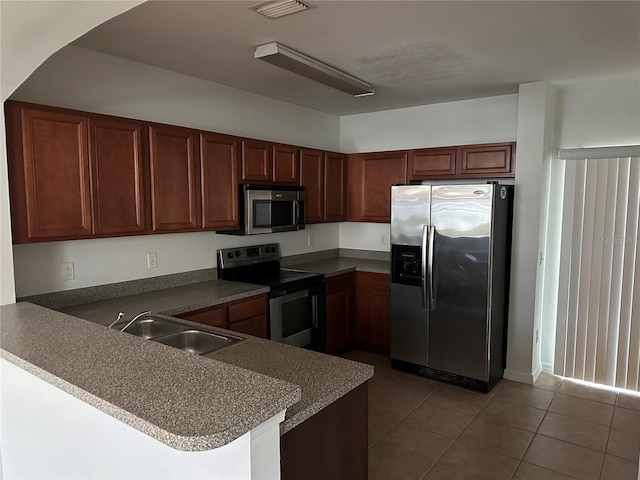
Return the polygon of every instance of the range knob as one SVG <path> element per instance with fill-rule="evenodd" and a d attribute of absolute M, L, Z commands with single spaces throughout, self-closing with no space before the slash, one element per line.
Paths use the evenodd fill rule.
<path fill-rule="evenodd" d="M 241 255 L 241 251 L 239 250 L 237 250 L 234 252 L 235 256 L 236 257 L 240 257 Z"/>
<path fill-rule="evenodd" d="M 233 258 L 233 254 L 232 252 L 228 252 L 227 254 L 227 258 L 231 259 Z"/>

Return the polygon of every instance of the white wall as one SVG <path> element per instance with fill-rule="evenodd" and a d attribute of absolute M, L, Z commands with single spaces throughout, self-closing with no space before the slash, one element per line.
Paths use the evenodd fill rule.
<path fill-rule="evenodd" d="M 339 117 L 263 97 L 165 70 L 72 46 L 68 46 L 51 57 L 19 87 L 11 98 L 38 103 L 153 121 L 257 138 L 261 138 L 329 150 L 339 150 Z M 218 235 L 208 232 L 69 241 L 14 246 L 16 296 L 23 296 L 213 267 L 215 249 L 238 245 L 274 242 L 280 242 L 284 256 L 339 247 L 338 226 L 334 224 L 309 226 L 306 231 L 256 237 L 239 237 Z M 62 281 L 61 262 L 74 262 L 76 280 Z M 150 251 L 158 254 L 158 269 L 146 269 L 146 255 Z M 312 235 L 312 247 L 307 247 L 307 235 Z"/>
<path fill-rule="evenodd" d="M 340 118 L 340 148 L 343 153 L 365 152 L 483 143 L 504 142 L 516 141 L 516 131 L 517 94 L 500 96 L 428 105 L 363 114 L 344 116 Z"/>
<path fill-rule="evenodd" d="M 556 122 L 553 153 L 548 181 L 547 221 L 545 235 L 545 268 L 543 284 L 543 300 L 541 322 L 541 361 L 544 369 L 551 371 L 553 367 L 555 346 L 556 320 L 558 293 L 558 281 L 564 173 L 564 162 L 557 159 L 557 151 L 561 148 L 576 148 L 631 145 L 640 145 L 640 75 L 612 79 L 593 81 L 557 86 Z"/>
<path fill-rule="evenodd" d="M 308 225 L 304 231 L 254 236 L 236 236 L 202 232 L 136 236 L 124 238 L 108 238 L 16 245 L 14 250 L 16 293 L 18 297 L 137 279 L 216 267 L 215 252 L 220 248 L 275 242 L 280 243 L 282 255 L 293 255 L 337 248 L 339 243 L 339 228 L 337 223 Z M 75 279 L 67 281 L 62 280 L 62 262 L 74 262 Z M 147 253 L 156 252 L 158 268 L 147 269 Z M 311 237 L 311 247 L 308 247 L 308 237 Z"/>
<path fill-rule="evenodd" d="M 369 250 L 374 251 L 390 251 L 389 238 L 390 240 L 390 225 L 385 223 L 361 223 L 345 222 L 339 224 L 339 244 L 340 248 Z M 384 235 L 384 244 L 382 239 Z"/>
<path fill-rule="evenodd" d="M 93 1 L 42 2 L 30 1 L 10 2 L 4 1 L 0 3 L 1 46 L 0 65 L 0 91 L 3 103 L 20 83 L 40 64 L 52 53 L 97 25 L 143 2 L 139 1 Z M 9 304 L 15 302 L 14 269 L 12 250 L 10 216 L 8 197 L 8 182 L 6 158 L 4 115 L 0 115 L 0 305 Z"/>

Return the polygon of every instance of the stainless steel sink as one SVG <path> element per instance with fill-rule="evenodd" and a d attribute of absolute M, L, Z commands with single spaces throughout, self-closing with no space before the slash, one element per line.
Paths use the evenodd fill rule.
<path fill-rule="evenodd" d="M 152 317 L 146 317 L 139 319 L 134 322 L 123 331 L 140 337 L 146 339 L 151 339 L 172 333 L 184 329 L 185 327 L 177 323 L 170 322 Z"/>
<path fill-rule="evenodd" d="M 182 323 L 179 319 L 145 312 L 140 314 L 128 323 L 122 322 L 115 322 L 109 327 L 146 339 L 184 350 L 190 353 L 202 355 L 216 351 L 244 340 L 243 338 L 221 334 L 216 334 L 199 330 L 191 325 Z"/>
<path fill-rule="evenodd" d="M 241 341 L 243 339 L 219 335 L 192 329 L 181 331 L 152 339 L 157 342 L 187 351 L 196 354 L 201 355 L 215 351 Z"/>

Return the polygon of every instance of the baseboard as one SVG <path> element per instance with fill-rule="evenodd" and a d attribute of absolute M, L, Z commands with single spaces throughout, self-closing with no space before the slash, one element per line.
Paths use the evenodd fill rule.
<path fill-rule="evenodd" d="M 508 380 L 514 381 L 527 384 L 534 384 L 534 375 L 521 372 L 513 371 L 506 369 L 504 372 L 503 377 Z M 537 379 L 537 375 L 535 378 Z"/>
<path fill-rule="evenodd" d="M 542 371 L 546 373 L 553 374 L 554 374 L 554 367 L 552 363 L 544 363 L 543 361 L 542 366 Z"/>

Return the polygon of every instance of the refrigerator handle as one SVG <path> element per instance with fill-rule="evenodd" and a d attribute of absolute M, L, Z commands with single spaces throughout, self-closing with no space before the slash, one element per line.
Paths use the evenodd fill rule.
<path fill-rule="evenodd" d="M 430 226 L 428 225 L 423 225 L 422 234 L 421 257 L 421 284 L 422 290 L 421 294 L 422 304 L 422 308 L 430 308 L 428 304 L 428 287 L 427 264 L 427 255 L 428 241 L 427 239 Z"/>
<path fill-rule="evenodd" d="M 428 285 L 428 300 L 429 310 L 434 310 L 436 306 L 436 300 L 434 294 L 433 268 L 434 258 L 435 227 L 432 224 L 429 228 L 428 250 L 429 252 L 427 264 L 427 271 L 428 281 L 426 282 Z"/>

